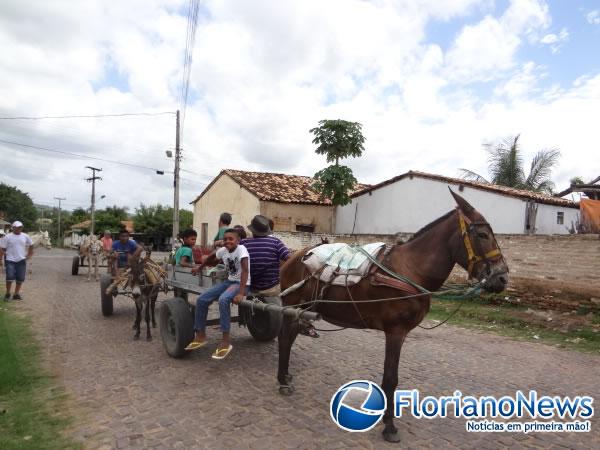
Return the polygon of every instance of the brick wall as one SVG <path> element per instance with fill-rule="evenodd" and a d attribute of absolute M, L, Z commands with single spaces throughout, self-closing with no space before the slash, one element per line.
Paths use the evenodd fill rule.
<path fill-rule="evenodd" d="M 531 280 L 544 283 L 551 287 L 560 284 L 564 284 L 583 292 L 588 291 L 596 294 L 600 293 L 600 235 L 589 235 L 567 235 L 561 236 L 555 235 L 545 236 L 501 235 L 497 236 L 499 244 L 509 265 L 511 277 Z"/>
<path fill-rule="evenodd" d="M 525 286 L 532 289 L 551 292 L 558 290 L 579 293 L 583 296 L 600 297 L 600 235 L 497 235 L 498 242 L 509 266 L 512 286 Z M 274 233 L 290 248 L 297 249 L 321 243 L 321 237 L 327 237 L 331 243 L 338 242 L 357 243 L 361 244 L 379 241 L 392 245 L 397 239 L 407 240 L 411 234 L 383 235 L 335 235 L 292 232 L 278 232 Z M 454 273 L 459 274 L 462 268 Z"/>

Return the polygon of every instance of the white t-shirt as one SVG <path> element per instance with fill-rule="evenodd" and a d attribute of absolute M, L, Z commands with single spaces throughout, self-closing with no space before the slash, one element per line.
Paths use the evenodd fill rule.
<path fill-rule="evenodd" d="M 250 260 L 248 252 L 244 245 L 238 245 L 234 251 L 230 252 L 224 247 L 220 247 L 216 252 L 216 257 L 222 260 L 228 272 L 228 279 L 232 281 L 241 282 L 241 261 L 244 257 L 248 259 L 248 278 L 247 285 L 250 286 Z"/>
<path fill-rule="evenodd" d="M 0 247 L 6 250 L 6 261 L 18 262 L 27 258 L 27 249 L 33 244 L 31 238 L 27 234 L 23 233 L 17 234 L 11 233 L 0 239 Z"/>

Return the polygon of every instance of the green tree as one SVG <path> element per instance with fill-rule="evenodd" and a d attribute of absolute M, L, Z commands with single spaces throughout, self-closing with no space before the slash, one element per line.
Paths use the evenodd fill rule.
<path fill-rule="evenodd" d="M 122 226 L 121 222 L 128 219 L 127 208 L 114 205 L 111 207 L 105 207 L 107 208 L 95 212 L 95 231 L 97 234 L 101 233 L 105 230 L 109 230 L 112 232 L 118 231 Z"/>
<path fill-rule="evenodd" d="M 575 176 L 570 179 L 570 184 L 572 185 L 576 185 L 585 184 L 585 182 L 581 176 Z"/>
<path fill-rule="evenodd" d="M 0 182 L 0 212 L 4 213 L 4 220 L 11 222 L 17 220 L 21 221 L 24 225 L 25 229 L 30 230 L 36 229 L 35 221 L 39 215 L 29 195 L 12 186 Z"/>
<path fill-rule="evenodd" d="M 170 207 L 166 207 L 160 204 L 147 206 L 142 203 L 139 208 L 136 208 L 136 212 L 133 218 L 135 231 L 159 238 L 164 238 L 172 235 L 172 231 L 173 217 L 172 219 L 173 209 Z"/>
<path fill-rule="evenodd" d="M 187 228 L 191 228 L 193 224 L 193 212 L 188 210 L 181 210 L 179 211 L 180 217 L 180 230 L 184 230 Z"/>
<path fill-rule="evenodd" d="M 351 202 L 350 193 L 355 188 L 357 181 L 350 168 L 339 164 L 340 159 L 361 156 L 364 151 L 365 138 L 362 134 L 362 127 L 360 123 L 341 120 L 320 120 L 319 126 L 310 130 L 315 136 L 312 142 L 318 145 L 315 153 L 326 155 L 326 161 L 333 164 L 317 172 L 314 176 L 313 188 L 324 197 L 330 198 L 333 204 L 342 206 Z"/>
<path fill-rule="evenodd" d="M 552 194 L 555 185 L 550 178 L 553 167 L 557 164 L 561 152 L 556 149 L 540 150 L 531 161 L 529 172 L 526 176 L 523 166 L 522 152 L 518 142 L 520 135 L 498 142 L 484 145 L 489 155 L 488 162 L 489 180 L 482 176 L 468 169 L 460 169 L 464 179 L 506 186 L 515 188 Z"/>

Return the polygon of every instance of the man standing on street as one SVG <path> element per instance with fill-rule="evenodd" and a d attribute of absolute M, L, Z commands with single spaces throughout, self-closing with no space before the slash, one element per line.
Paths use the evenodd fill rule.
<path fill-rule="evenodd" d="M 4 237 L 0 241 L 0 258 L 5 258 L 6 272 L 6 293 L 3 300 L 8 302 L 11 298 L 11 290 L 13 282 L 16 282 L 13 300 L 21 300 L 20 290 L 22 285 L 25 280 L 26 268 L 26 261 L 33 256 L 33 248 L 31 238 L 26 234 L 22 232 L 23 224 L 19 221 L 15 221 L 12 225 L 12 232 Z"/>

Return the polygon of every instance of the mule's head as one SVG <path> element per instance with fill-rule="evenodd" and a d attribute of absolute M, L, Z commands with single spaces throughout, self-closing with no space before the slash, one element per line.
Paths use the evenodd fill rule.
<path fill-rule="evenodd" d="M 508 267 L 499 247 L 491 227 L 484 217 L 463 198 L 459 195 L 450 190 L 457 204 L 458 223 L 460 238 L 457 253 L 457 262 L 468 271 L 470 277 L 483 282 L 483 288 L 488 291 L 497 293 L 502 291 L 506 288 L 508 281 Z"/>

